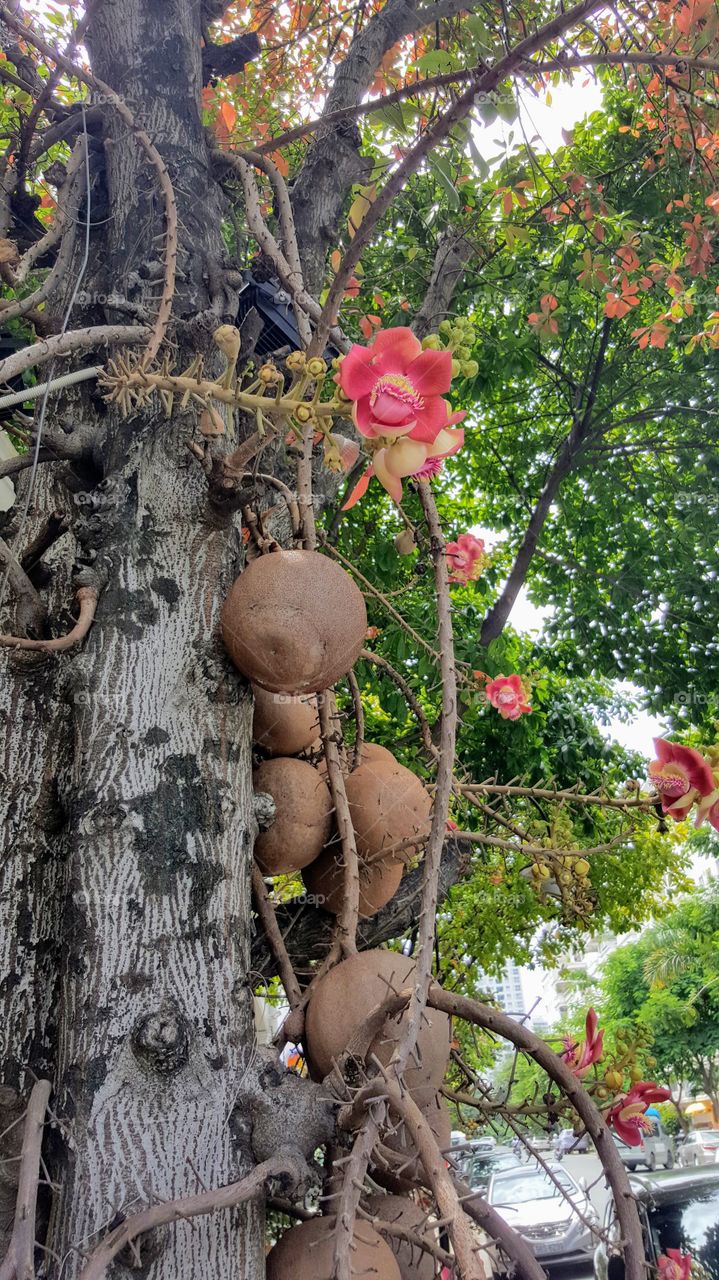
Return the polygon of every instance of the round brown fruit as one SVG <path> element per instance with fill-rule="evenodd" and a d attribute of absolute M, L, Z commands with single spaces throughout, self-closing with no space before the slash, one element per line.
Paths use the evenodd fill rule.
<path fill-rule="evenodd" d="M 350 956 L 320 978 L 309 1001 L 306 1018 L 306 1048 L 315 1076 L 322 1079 L 330 1071 L 333 1060 L 339 1058 L 370 1013 L 394 993 L 410 988 L 416 966 L 409 958 L 386 950 L 373 949 Z M 421 1103 L 437 1091 L 443 1079 L 450 1053 L 450 1018 L 441 1012 L 428 1008 L 423 1018 L 416 1049 L 405 1074 L 406 1086 Z M 396 1043 L 405 1025 L 407 1016 L 405 1012 L 389 1020 L 369 1048 L 385 1066 L 389 1063 Z"/>
<path fill-rule="evenodd" d="M 438 1245 L 437 1230 L 427 1223 L 427 1214 L 418 1204 L 401 1196 L 391 1195 L 370 1195 L 363 1203 L 363 1207 L 375 1218 L 411 1231 L 431 1244 Z M 436 1273 L 434 1257 L 411 1242 L 398 1236 L 389 1236 L 386 1240 L 396 1259 L 402 1280 L 434 1280 Z"/>
<path fill-rule="evenodd" d="M 418 778 L 383 749 L 383 755 L 375 754 L 347 777 L 346 791 L 359 857 L 370 863 L 385 850 L 416 837 L 419 844 L 410 844 L 399 854 L 405 862 L 412 857 L 429 834 L 431 803 L 430 797 Z"/>
<path fill-rule="evenodd" d="M 404 1123 L 399 1123 L 394 1130 L 384 1136 L 373 1157 L 373 1174 L 382 1185 L 386 1181 L 392 1188 L 404 1192 L 417 1183 L 426 1183 L 427 1179 L 422 1163 Z M 445 1102 L 438 1093 L 419 1099 L 423 1114 L 441 1152 L 449 1150 L 451 1143 L 451 1119 Z"/>
<path fill-rule="evenodd" d="M 274 875 L 296 872 L 318 857 L 329 836 L 331 825 L 332 801 L 329 789 L 316 770 L 306 762 L 289 758 L 281 757 L 262 762 L 253 773 L 254 791 L 269 793 L 275 802 L 276 816 L 270 827 L 258 835 L 254 850 L 255 858 L 263 874 Z"/>
<path fill-rule="evenodd" d="M 368 863 L 358 858 L 360 887 L 359 906 L 359 916 L 363 919 L 371 917 L 394 896 L 399 886 L 404 868 L 403 862 L 398 858 L 389 857 Z M 344 865 L 336 842 L 331 845 L 309 866 L 303 870 L 302 875 L 305 887 L 320 903 L 325 910 L 339 916 L 345 899 L 344 886 Z"/>
<path fill-rule="evenodd" d="M 301 1223 L 285 1232 L 266 1258 L 266 1280 L 333 1280 L 333 1237 L 334 1217 L 318 1217 Z M 367 1222 L 357 1221 L 354 1228 L 351 1262 L 353 1280 L 401 1280 L 400 1268 L 390 1248 Z"/>
<path fill-rule="evenodd" d="M 379 744 L 365 742 L 362 746 L 360 761 L 358 767 L 379 760 L 383 760 L 394 766 L 399 767 L 398 762 L 389 749 Z"/>
<path fill-rule="evenodd" d="M 351 668 L 363 646 L 367 624 L 366 608 L 361 592 L 347 573 L 331 559 L 311 550 L 289 550 L 261 556 L 250 562 L 232 586 L 221 612 L 222 636 L 231 660 L 246 677 L 271 692 L 312 693 L 330 687 Z"/>
<path fill-rule="evenodd" d="M 308 749 L 318 739 L 319 727 L 317 701 L 315 696 L 298 696 L 271 693 L 258 685 L 253 685 L 254 702 L 253 741 L 270 756 L 292 756 Z"/>

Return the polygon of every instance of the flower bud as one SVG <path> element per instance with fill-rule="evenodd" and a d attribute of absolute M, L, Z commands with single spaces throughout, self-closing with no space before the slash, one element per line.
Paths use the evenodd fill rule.
<path fill-rule="evenodd" d="M 318 357 L 312 357 L 307 364 L 307 369 L 311 376 L 315 378 L 318 378 L 324 375 L 326 371 L 325 361 Z"/>
<path fill-rule="evenodd" d="M 300 351 L 293 351 L 287 356 L 285 361 L 287 368 L 294 372 L 298 372 L 304 369 L 306 362 L 306 357 L 304 352 Z"/>
<path fill-rule="evenodd" d="M 444 348 L 439 334 L 431 333 L 421 340 L 422 350 L 440 350 Z"/>
<path fill-rule="evenodd" d="M 412 554 L 416 549 L 416 544 L 412 530 L 408 528 L 404 528 L 394 539 L 394 544 L 399 554 L 404 556 Z"/>
<path fill-rule="evenodd" d="M 312 412 L 310 406 L 302 403 L 295 411 L 295 416 L 298 421 L 302 423 L 308 423 L 312 416 Z"/>

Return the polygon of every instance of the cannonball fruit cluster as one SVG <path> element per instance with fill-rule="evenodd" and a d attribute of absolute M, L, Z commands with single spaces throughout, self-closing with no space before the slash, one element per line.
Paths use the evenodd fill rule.
<path fill-rule="evenodd" d="M 273 876 L 301 873 L 306 888 L 329 913 L 340 914 L 344 898 L 344 867 L 333 820 L 334 808 L 323 756 L 315 767 L 321 744 L 317 693 L 331 686 L 351 669 L 364 643 L 367 620 L 363 597 L 350 577 L 330 559 L 311 551 L 281 551 L 252 560 L 231 588 L 221 615 L 222 636 L 230 659 L 251 682 L 254 696 L 255 791 L 272 796 L 275 818 L 257 837 L 254 856 L 262 874 Z M 344 779 L 359 861 L 361 918 L 371 916 L 394 897 L 407 864 L 421 852 L 430 830 L 431 800 L 421 781 L 378 744 L 364 744 L 358 765 Z M 387 1017 L 370 1044 L 358 1046 L 356 1039 L 369 1015 L 392 995 L 411 992 L 415 971 L 412 959 L 379 948 L 352 955 L 326 972 L 314 987 L 307 1006 L 303 1041 L 312 1077 L 323 1080 L 349 1050 L 388 1065 L 407 1021 L 406 1004 Z M 439 1094 L 450 1054 L 450 1021 L 446 1014 L 427 1008 L 404 1082 L 443 1149 L 450 1145 L 450 1119 Z M 435 1259 L 395 1235 L 386 1240 L 361 1217 L 355 1223 L 352 1256 L 353 1280 L 431 1280 Z M 333 1268 L 333 1218 L 322 1216 L 287 1230 L 267 1257 L 267 1280 L 330 1280 Z M 371 1168 L 376 1184 L 403 1193 L 423 1177 L 421 1162 L 401 1124 L 376 1148 Z M 410 1201 L 396 1194 L 370 1197 L 365 1209 L 375 1219 L 423 1231 L 424 1213 Z"/>
<path fill-rule="evenodd" d="M 344 897 L 344 872 L 339 841 L 333 835 L 333 805 L 325 771 L 298 757 L 321 747 L 316 693 L 329 687 L 352 667 L 364 643 L 367 621 L 364 598 L 350 576 L 332 560 L 313 551 L 297 550 L 268 554 L 251 561 L 231 587 L 221 614 L 222 635 L 230 659 L 252 683 L 255 702 L 253 732 L 255 746 L 264 758 L 255 771 L 254 790 L 272 795 L 276 817 L 256 840 L 255 857 L 264 875 L 303 873 L 306 888 L 329 913 L 340 914 Z M 357 845 L 360 879 L 359 916 L 368 918 L 388 902 L 397 891 L 405 866 L 420 850 L 429 833 L 431 801 L 421 782 L 382 746 L 366 744 L 358 768 L 348 775 L 345 786 Z"/>

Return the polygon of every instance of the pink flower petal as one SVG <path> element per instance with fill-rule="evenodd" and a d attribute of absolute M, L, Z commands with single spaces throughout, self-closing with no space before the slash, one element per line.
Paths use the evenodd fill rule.
<path fill-rule="evenodd" d="M 369 438 L 375 438 L 379 433 L 377 426 L 374 420 L 370 405 L 368 396 L 364 396 L 355 402 L 352 411 L 352 419 L 362 435 Z"/>
<path fill-rule="evenodd" d="M 448 391 L 451 383 L 452 375 L 452 355 L 450 351 L 425 350 L 407 367 L 406 375 L 418 392 L 423 395 L 432 396 L 442 395 Z"/>
<path fill-rule="evenodd" d="M 421 352 L 421 344 L 409 327 L 400 326 L 379 331 L 368 351 L 369 356 L 376 371 L 384 373 L 391 372 L 405 373 L 408 366 Z"/>
<path fill-rule="evenodd" d="M 342 510 L 349 510 L 357 503 L 366 492 L 371 478 L 373 474 L 373 469 L 370 465 L 366 470 L 353 489 L 349 497 L 343 505 Z"/>
<path fill-rule="evenodd" d="M 338 375 L 340 385 L 345 394 L 352 400 L 357 400 L 363 396 L 368 396 L 374 387 L 377 380 L 377 373 L 370 366 L 371 351 L 355 343 L 344 357 L 340 365 Z"/>

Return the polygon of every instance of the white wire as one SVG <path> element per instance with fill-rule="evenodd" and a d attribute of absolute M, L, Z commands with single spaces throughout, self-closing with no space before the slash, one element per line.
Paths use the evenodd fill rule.
<path fill-rule="evenodd" d="M 84 164 L 86 187 L 86 210 L 84 255 L 71 297 L 65 311 L 60 331 L 60 336 L 66 332 L 72 310 L 87 268 L 89 258 L 91 215 L 91 195 L 88 138 L 85 103 L 82 103 L 84 158 Z M 39 413 L 33 460 L 27 490 L 14 545 L 20 547 L 28 517 L 38 468 L 41 444 L 47 408 L 55 364 L 54 360 L 50 366 Z M 17 559 L 11 552 L 12 557 L 8 563 L 0 585 L 0 607 L 2 607 L 7 589 L 13 561 Z"/>
<path fill-rule="evenodd" d="M 102 365 L 97 365 L 75 371 L 57 378 L 25 388 L 19 392 L 0 396 L 0 410 L 13 407 L 39 397 L 47 392 L 54 392 L 98 376 L 102 371 Z"/>

